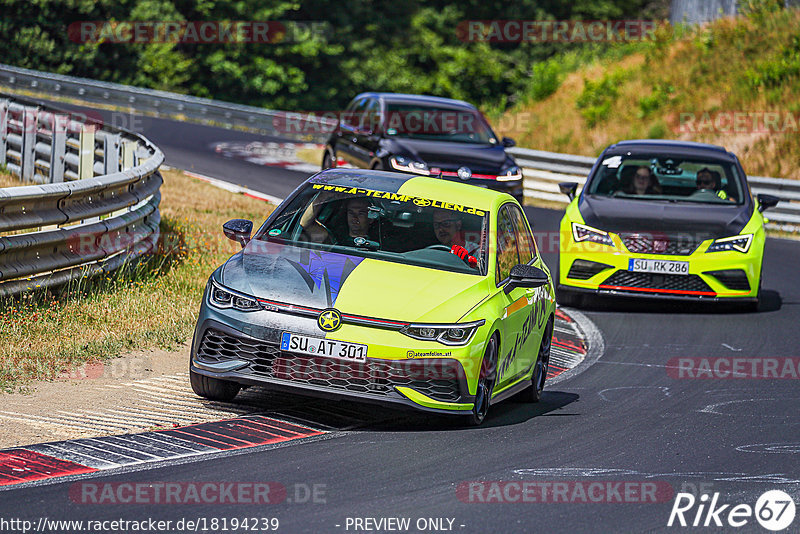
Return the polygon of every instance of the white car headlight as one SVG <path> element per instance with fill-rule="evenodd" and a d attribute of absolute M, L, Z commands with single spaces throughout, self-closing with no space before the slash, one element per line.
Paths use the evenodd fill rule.
<path fill-rule="evenodd" d="M 412 160 L 402 156 L 393 156 L 389 159 L 391 164 L 394 169 L 404 172 L 408 172 L 417 174 L 426 175 L 426 176 L 431 174 L 426 163 L 419 161 Z"/>
<path fill-rule="evenodd" d="M 603 231 L 589 226 L 577 223 L 572 223 L 572 229 L 573 237 L 575 242 L 582 242 L 587 241 L 614 247 L 614 245 L 608 232 Z"/>
<path fill-rule="evenodd" d="M 412 324 L 405 327 L 400 332 L 417 340 L 428 341 L 436 341 L 445 345 L 459 346 L 468 344 L 479 327 L 485 324 L 485 319 L 468 323 L 450 324 L 446 325 L 442 324 Z"/>
<path fill-rule="evenodd" d="M 257 311 L 263 309 L 256 299 L 250 296 L 239 293 L 224 287 L 216 282 L 212 280 L 212 286 L 210 291 L 209 302 L 214 307 L 223 309 L 232 308 L 241 311 Z"/>
<path fill-rule="evenodd" d="M 747 234 L 741 235 L 717 239 L 713 241 L 706 251 L 707 253 L 712 252 L 733 251 L 733 250 L 745 253 L 748 251 L 752 243 L 753 238 L 753 234 Z"/>

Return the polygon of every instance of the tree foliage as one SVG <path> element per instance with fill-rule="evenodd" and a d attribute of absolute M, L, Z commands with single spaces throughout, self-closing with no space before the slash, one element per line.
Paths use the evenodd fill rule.
<path fill-rule="evenodd" d="M 540 96 L 558 85 L 554 64 L 541 65 L 547 59 L 582 46 L 577 44 L 467 42 L 457 35 L 458 24 L 467 20 L 613 20 L 639 18 L 662 12 L 667 0 L 579 0 L 569 3 L 553 0 L 489 1 L 467 0 L 455 3 L 438 0 L 351 0 L 345 3 L 328 0 L 151 0 L 0 0 L 3 17 L 0 23 L 0 52 L 3 62 L 24 67 L 280 109 L 320 110 L 341 108 L 357 92 L 373 90 L 434 94 L 468 100 L 480 105 L 502 107 L 522 95 Z M 324 22 L 327 29 L 323 34 L 308 34 L 278 43 L 95 43 L 70 40 L 69 25 L 83 21 L 271 21 Z"/>

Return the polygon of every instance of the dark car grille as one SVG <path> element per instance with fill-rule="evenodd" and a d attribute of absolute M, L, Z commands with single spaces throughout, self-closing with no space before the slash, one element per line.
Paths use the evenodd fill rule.
<path fill-rule="evenodd" d="M 744 270 L 740 269 L 732 269 L 728 270 L 710 271 L 704 273 L 714 277 L 727 288 L 731 290 L 750 290 L 750 284 Z"/>
<path fill-rule="evenodd" d="M 625 246 L 631 253 L 648 254 L 679 255 L 690 255 L 695 251 L 702 240 L 694 236 L 686 234 L 672 234 L 672 235 L 652 233 L 623 233 L 619 235 Z"/>
<path fill-rule="evenodd" d="M 197 356 L 200 361 L 212 363 L 234 359 L 241 359 L 249 362 L 249 370 L 253 375 L 344 390 L 359 393 L 386 395 L 393 393 L 393 386 L 406 386 L 434 399 L 456 403 L 461 397 L 460 383 L 465 383 L 463 370 L 458 361 L 439 359 L 399 360 L 381 360 L 368 357 L 366 362 L 352 362 L 301 355 L 281 351 L 278 344 L 243 338 L 212 329 L 207 329 L 199 346 Z"/>
<path fill-rule="evenodd" d="M 652 289 L 670 291 L 680 291 L 703 292 L 715 294 L 709 286 L 697 275 L 676 275 L 632 272 L 623 270 L 619 270 L 604 281 L 600 286 L 613 286 L 627 288 L 633 288 Z"/>

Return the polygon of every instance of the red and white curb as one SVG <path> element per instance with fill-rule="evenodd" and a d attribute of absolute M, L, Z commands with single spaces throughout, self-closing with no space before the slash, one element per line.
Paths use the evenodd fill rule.
<path fill-rule="evenodd" d="M 21 447 L 0 451 L 0 486 L 10 486 L 66 476 L 83 474 L 125 467 L 274 444 L 320 436 L 327 432 L 301 425 L 263 416 L 255 415 L 220 421 L 193 425 L 179 428 L 134 434 L 62 441 Z"/>
<path fill-rule="evenodd" d="M 603 335 L 591 320 L 583 314 L 573 309 L 556 308 L 554 330 L 547 383 L 552 384 L 558 383 L 581 373 L 596 362 L 603 354 L 605 349 Z"/>
<path fill-rule="evenodd" d="M 321 152 L 325 146 L 321 144 L 296 142 L 298 143 L 256 142 L 243 143 L 239 142 L 223 142 L 215 145 L 214 151 L 224 157 L 240 159 L 255 164 L 283 168 L 294 171 L 315 173 L 320 170 L 321 161 L 316 164 L 300 159 L 297 154 L 297 150 L 313 150 Z"/>
<path fill-rule="evenodd" d="M 550 380 L 575 367 L 583 361 L 587 354 L 587 346 L 583 333 L 574 320 L 561 309 L 557 309 L 555 315 L 555 321 L 547 379 Z"/>

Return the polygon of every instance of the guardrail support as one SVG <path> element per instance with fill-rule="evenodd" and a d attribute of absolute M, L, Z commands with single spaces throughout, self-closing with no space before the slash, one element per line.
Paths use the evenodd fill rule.
<path fill-rule="evenodd" d="M 79 179 L 85 179 L 94 177 L 94 170 L 95 130 L 95 126 L 91 124 L 89 125 L 84 125 L 81 130 L 79 140 L 80 149 L 79 150 L 79 166 L 78 171 Z"/>
<path fill-rule="evenodd" d="M 36 136 L 38 129 L 38 109 L 34 108 L 24 107 L 22 117 L 22 140 L 20 164 L 21 178 L 23 182 L 32 182 L 35 171 L 35 152 Z"/>
<path fill-rule="evenodd" d="M 133 142 L 123 142 L 122 159 L 122 171 L 136 166 L 136 157 L 137 143 Z"/>
<path fill-rule="evenodd" d="M 109 174 L 117 172 L 120 170 L 120 148 L 121 138 L 119 134 L 115 135 L 107 134 L 104 138 L 104 173 Z"/>
<path fill-rule="evenodd" d="M 7 162 L 7 147 L 8 125 L 8 112 L 9 102 L 6 98 L 0 101 L 0 165 L 6 166 Z"/>

